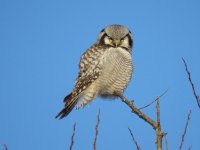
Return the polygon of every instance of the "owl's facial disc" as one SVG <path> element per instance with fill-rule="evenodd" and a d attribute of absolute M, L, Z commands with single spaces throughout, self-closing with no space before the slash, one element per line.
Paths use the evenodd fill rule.
<path fill-rule="evenodd" d="M 113 47 L 124 47 L 128 48 L 131 47 L 130 44 L 130 38 L 129 40 L 130 36 L 129 38 L 128 35 L 120 39 L 114 39 L 106 35 L 107 36 L 102 37 L 105 38 L 103 40 L 104 42 L 103 43 L 107 45 L 109 45 Z"/>
<path fill-rule="evenodd" d="M 120 47 L 128 49 L 131 49 L 132 47 L 132 38 L 131 33 L 128 29 L 128 28 L 125 27 L 120 25 L 112 25 L 110 26 L 109 26 L 104 29 L 100 32 L 99 37 L 97 43 L 100 44 L 106 45 L 114 47 Z"/>

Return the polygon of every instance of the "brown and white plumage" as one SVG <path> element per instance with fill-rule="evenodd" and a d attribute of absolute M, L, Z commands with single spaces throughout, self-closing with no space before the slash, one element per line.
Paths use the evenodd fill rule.
<path fill-rule="evenodd" d="M 77 109 L 78 109 L 83 107 L 90 102 L 96 97 L 98 96 L 110 98 L 111 97 L 115 97 L 117 93 L 121 94 L 127 86 L 131 78 L 133 68 L 131 52 L 132 54 L 132 40 L 130 31 L 126 27 L 119 25 L 111 25 L 102 30 L 96 43 L 92 46 L 82 55 L 79 66 L 79 72 L 75 87 L 72 92 L 67 96 L 64 99 L 65 106 L 56 117 L 62 118 L 68 115 L 78 102 Z"/>

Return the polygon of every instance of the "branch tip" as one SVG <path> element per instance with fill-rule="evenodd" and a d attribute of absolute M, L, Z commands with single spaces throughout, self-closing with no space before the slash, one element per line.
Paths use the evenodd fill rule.
<path fill-rule="evenodd" d="M 8 148 L 6 144 L 2 144 L 4 145 L 4 150 L 8 150 Z"/>
<path fill-rule="evenodd" d="M 188 75 L 188 79 L 192 88 L 193 94 L 197 102 L 198 107 L 200 108 L 200 100 L 198 95 L 197 94 L 193 83 L 191 77 L 187 64 L 183 57 L 182 56 L 182 60 L 185 66 L 185 69 Z"/>
<path fill-rule="evenodd" d="M 128 129 L 133 141 L 136 146 L 137 150 L 140 150 L 140 148 L 137 142 L 134 137 L 132 132 L 130 128 L 128 126 Z"/>
<path fill-rule="evenodd" d="M 182 150 L 182 148 L 184 141 L 187 131 L 187 130 L 189 123 L 191 114 L 191 110 L 189 110 L 189 112 L 187 116 L 187 120 L 185 126 L 184 131 L 182 135 L 180 147 L 180 150 Z"/>
<path fill-rule="evenodd" d="M 73 132 L 71 138 L 70 150 L 72 150 L 74 144 L 74 140 L 76 129 L 76 121 L 73 126 Z"/>
<path fill-rule="evenodd" d="M 96 150 L 97 137 L 98 137 L 99 130 L 100 116 L 100 108 L 97 116 L 97 121 L 95 129 L 95 136 L 93 146 L 93 150 Z"/>

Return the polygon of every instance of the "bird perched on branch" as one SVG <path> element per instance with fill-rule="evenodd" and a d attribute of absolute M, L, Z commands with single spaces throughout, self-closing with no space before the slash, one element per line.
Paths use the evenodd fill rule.
<path fill-rule="evenodd" d="M 132 56 L 132 48 L 133 42 L 131 33 L 128 28 L 120 25 L 111 25 L 102 30 L 99 35 L 97 42 L 88 49 L 86 51 L 82 56 L 80 60 L 79 67 L 79 72 L 77 80 L 72 92 L 64 98 L 65 107 L 60 111 L 56 117 L 61 119 L 67 116 L 75 106 L 77 104 L 76 109 L 82 108 L 93 100 L 98 96 L 105 98 L 115 98 L 119 94 L 123 94 L 124 90 L 127 86 L 130 80 L 133 71 Z"/>

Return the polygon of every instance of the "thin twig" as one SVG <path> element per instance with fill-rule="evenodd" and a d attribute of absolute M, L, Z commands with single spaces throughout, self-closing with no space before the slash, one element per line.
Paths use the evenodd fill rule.
<path fill-rule="evenodd" d="M 134 137 L 132 132 L 130 128 L 128 126 L 128 129 L 131 135 L 133 141 L 137 148 L 137 150 L 140 150 L 140 148 L 137 142 Z"/>
<path fill-rule="evenodd" d="M 190 119 L 191 111 L 190 109 L 188 114 L 186 123 L 183 134 L 182 135 L 181 143 L 180 146 L 180 150 L 182 150 L 182 148 L 186 134 L 188 126 Z"/>
<path fill-rule="evenodd" d="M 99 110 L 97 118 L 97 121 L 95 129 L 96 133 L 95 131 L 95 136 L 93 146 L 93 150 L 96 150 L 97 137 L 98 137 L 99 130 L 100 116 L 100 108 Z"/>
<path fill-rule="evenodd" d="M 70 150 L 72 150 L 72 148 L 74 144 L 74 138 L 76 130 L 76 123 L 74 123 L 73 128 L 73 132 L 71 138 Z"/>
<path fill-rule="evenodd" d="M 7 150 L 8 150 L 8 148 L 6 144 L 4 144 L 4 149 Z"/>
<path fill-rule="evenodd" d="M 189 72 L 187 64 L 185 60 L 184 59 L 183 57 L 182 60 L 185 66 L 185 69 L 188 75 L 188 79 L 191 85 L 195 99 L 196 99 L 199 109 L 200 107 L 200 98 L 196 93 L 194 85 L 191 78 L 190 72 Z"/>
<path fill-rule="evenodd" d="M 188 150 L 191 150 L 192 146 L 189 146 Z"/>
<path fill-rule="evenodd" d="M 163 96 L 168 92 L 168 88 L 166 91 L 159 96 L 157 96 L 155 100 L 152 101 L 148 104 L 144 106 L 139 108 L 139 110 L 141 110 L 151 105 Z"/>
<path fill-rule="evenodd" d="M 164 133 L 163 135 L 165 140 L 166 150 L 169 150 L 169 146 L 167 138 L 166 134 L 167 136 L 167 133 Z"/>

